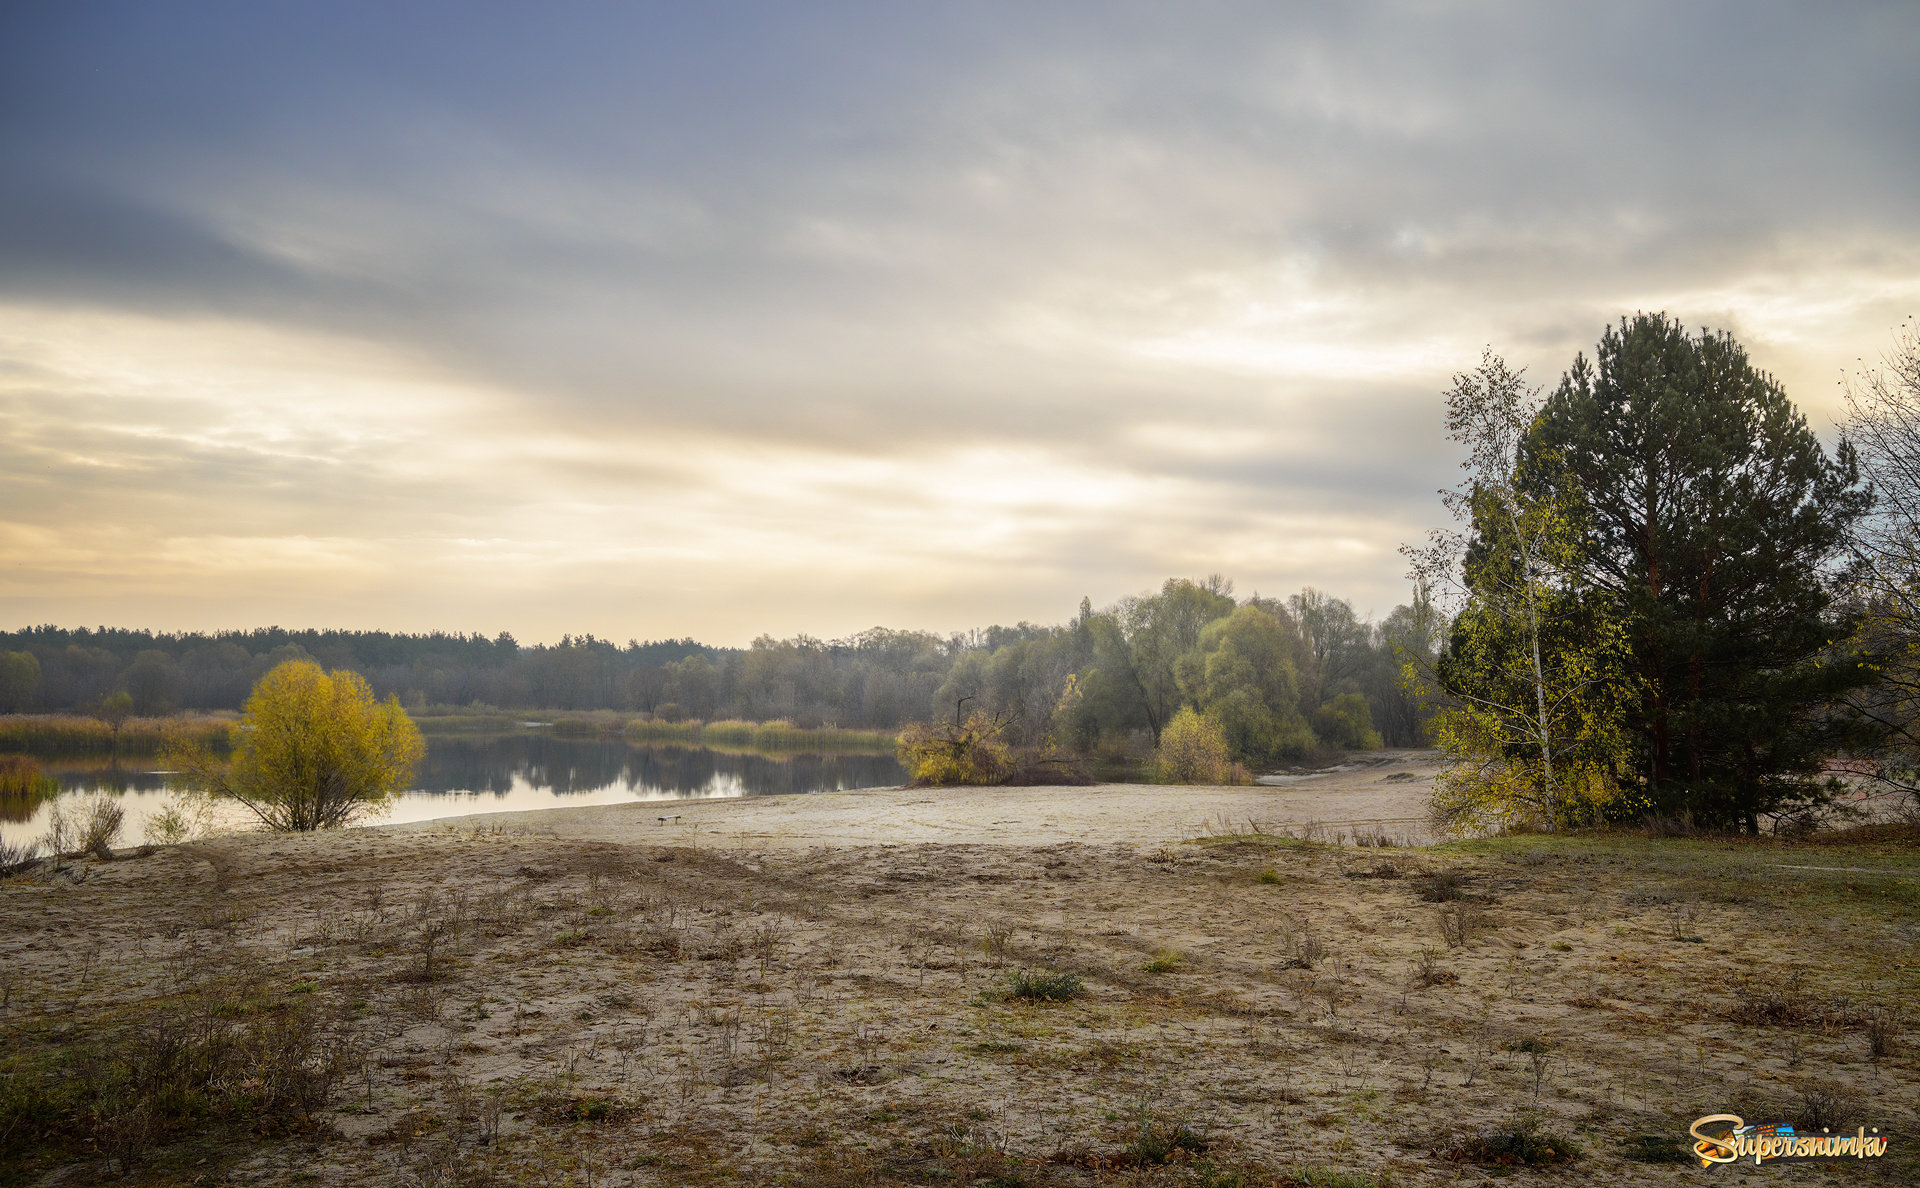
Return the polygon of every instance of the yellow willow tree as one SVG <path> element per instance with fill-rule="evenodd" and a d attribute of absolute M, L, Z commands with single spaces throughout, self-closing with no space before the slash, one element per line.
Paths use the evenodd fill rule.
<path fill-rule="evenodd" d="M 309 661 L 288 661 L 262 676 L 246 703 L 241 721 L 231 728 L 231 758 L 222 762 L 203 746 L 182 738 L 171 743 L 165 758 L 194 793 L 239 802 L 273 831 L 308 831 L 345 825 L 358 815 L 382 813 L 411 780 L 414 766 L 425 753 L 421 735 L 395 699 L 378 702 L 362 677 L 345 669 L 328 673 Z"/>
<path fill-rule="evenodd" d="M 1407 676 L 1441 706 L 1431 722 L 1432 737 L 1453 762 L 1436 782 L 1433 810 L 1437 822 L 1453 831 L 1528 824 L 1550 828 L 1603 815 L 1617 795 L 1615 777 L 1629 746 L 1623 729 L 1625 632 L 1579 587 L 1582 502 L 1552 458 L 1526 449 L 1539 409 L 1539 393 L 1488 349 L 1475 371 L 1458 374 L 1446 395 L 1448 436 L 1466 448 L 1465 481 L 1440 495 L 1461 528 L 1436 530 L 1425 548 L 1406 547 L 1416 585 L 1452 610 L 1446 647 L 1431 665 L 1410 657 Z"/>

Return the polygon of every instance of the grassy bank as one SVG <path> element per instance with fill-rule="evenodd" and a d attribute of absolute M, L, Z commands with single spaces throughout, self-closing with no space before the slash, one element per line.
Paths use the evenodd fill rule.
<path fill-rule="evenodd" d="M 86 754 L 155 754 L 162 748 L 168 730 L 185 730 L 193 739 L 223 750 L 227 741 L 227 727 L 238 715 L 226 714 L 196 714 L 159 718 L 129 718 L 117 730 L 101 719 L 78 715 L 0 715 L 0 753 L 26 753 L 42 755 Z"/>
<path fill-rule="evenodd" d="M 892 751 L 896 742 L 896 732 L 884 730 L 848 729 L 834 727 L 802 728 L 783 720 L 756 723 L 742 720 L 667 722 L 634 718 L 623 730 L 627 738 L 639 741 L 678 742 L 708 747 L 779 751 L 865 750 Z"/>
<path fill-rule="evenodd" d="M 735 751 L 892 751 L 897 733 L 886 730 L 845 729 L 834 727 L 804 728 L 783 720 L 760 722 L 737 720 L 669 722 L 633 716 L 614 711 L 507 711 L 437 710 L 429 708 L 411 713 L 422 733 L 433 735 L 512 733 L 536 728 L 561 737 L 589 738 L 606 737 L 644 743 L 669 743 Z"/>
<path fill-rule="evenodd" d="M 543 730 L 562 737 L 594 737 L 619 734 L 627 716 L 613 711 L 471 710 L 460 709 L 444 711 L 429 708 L 409 711 L 410 716 L 422 733 L 429 735 L 461 735 L 518 733 L 533 729 Z"/>

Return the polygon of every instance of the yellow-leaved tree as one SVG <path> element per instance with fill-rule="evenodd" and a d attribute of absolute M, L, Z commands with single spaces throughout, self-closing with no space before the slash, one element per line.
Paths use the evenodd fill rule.
<path fill-rule="evenodd" d="M 1010 769 L 1008 749 L 999 739 L 1002 725 L 977 712 L 951 725 L 910 725 L 897 739 L 897 754 L 903 766 L 908 770 L 910 786 L 992 785 L 1003 782 Z"/>
<path fill-rule="evenodd" d="M 328 673 L 309 661 L 288 661 L 267 672 L 253 688 L 241 720 L 231 728 L 231 757 L 224 762 L 198 743 L 182 737 L 172 741 L 164 758 L 193 793 L 242 803 L 270 830 L 291 832 L 343 826 L 357 816 L 382 813 L 409 782 L 425 747 L 418 731 L 394 697 L 379 703 L 363 678 L 347 669 Z"/>
<path fill-rule="evenodd" d="M 1243 769 L 1233 762 L 1227 737 L 1217 722 L 1189 707 L 1182 707 L 1163 730 L 1155 752 L 1154 771 L 1157 782 L 1168 784 L 1235 784 L 1249 782 Z"/>
<path fill-rule="evenodd" d="M 1406 678 L 1439 705 L 1430 730 L 1451 764 L 1436 781 L 1431 813 L 1443 830 L 1465 832 L 1525 825 L 1549 828 L 1593 821 L 1624 808 L 1617 777 L 1629 751 L 1622 718 L 1636 687 L 1623 667 L 1627 652 L 1624 628 L 1599 600 L 1586 597 L 1579 566 L 1583 503 L 1554 456 L 1526 449 L 1538 415 L 1538 394 L 1489 349 L 1476 371 L 1457 375 L 1447 395 L 1449 436 L 1467 447 L 1466 481 L 1441 496 L 1465 529 L 1436 531 L 1426 549 L 1403 549 L 1416 564 L 1412 576 L 1425 594 L 1451 598 L 1455 608 L 1445 650 L 1429 669 L 1410 653 Z"/>

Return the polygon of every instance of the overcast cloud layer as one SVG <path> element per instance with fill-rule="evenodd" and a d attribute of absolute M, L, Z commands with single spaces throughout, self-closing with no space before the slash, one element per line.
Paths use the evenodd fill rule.
<path fill-rule="evenodd" d="M 1840 377 L 1920 304 L 1920 5 L 1769 3 L 1722 4 L 1080 5 L 406 5 L 7 5 L 0 34 L 0 621 L 200 628 L 277 624 L 708 639 L 1066 618 L 1085 592 L 1100 604 L 1174 574 L 1228 573 L 1244 592 L 1326 587 L 1378 615 L 1406 597 L 1398 546 L 1434 526 L 1456 459 L 1441 435 L 1439 391 L 1488 344 L 1548 384 L 1619 315 L 1654 308 L 1736 334 L 1828 433 Z"/>

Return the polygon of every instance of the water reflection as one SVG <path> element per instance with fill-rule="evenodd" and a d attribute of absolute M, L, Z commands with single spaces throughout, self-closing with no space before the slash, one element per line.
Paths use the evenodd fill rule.
<path fill-rule="evenodd" d="M 416 778 L 423 793 L 462 792 L 506 794 L 517 782 L 548 790 L 557 798 L 623 786 L 649 793 L 644 799 L 702 796 L 719 779 L 740 789 L 736 794 L 771 795 L 897 784 L 904 780 L 903 770 L 891 753 L 775 756 L 656 745 L 634 746 L 615 741 L 565 739 L 541 734 L 468 738 L 432 738 Z"/>
<path fill-rule="evenodd" d="M 889 753 L 774 756 L 526 734 L 467 738 L 429 737 L 427 753 L 416 773 L 417 789 L 400 798 L 383 822 L 409 822 L 476 813 L 506 812 L 560 806 L 785 794 L 900 784 L 905 772 Z M 123 845 L 143 842 L 145 824 L 168 800 L 163 776 L 150 759 L 113 762 L 61 759 L 42 759 L 43 769 L 62 783 L 62 800 L 100 792 L 116 795 L 127 812 Z M 36 804 L 24 822 L 0 825 L 9 842 L 45 837 L 53 800 Z"/>

